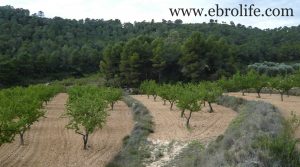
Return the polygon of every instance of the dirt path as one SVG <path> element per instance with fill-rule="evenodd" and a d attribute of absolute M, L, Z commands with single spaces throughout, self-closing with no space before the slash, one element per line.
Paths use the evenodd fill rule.
<path fill-rule="evenodd" d="M 41 118 L 39 122 L 35 123 L 29 131 L 25 133 L 25 146 L 19 146 L 19 139 L 16 135 L 16 140 L 12 143 L 4 145 L 0 147 L 0 166 L 3 167 L 70 167 L 94 167 L 105 166 L 118 152 L 122 146 L 122 139 L 131 132 L 133 125 L 132 116 L 130 110 L 124 102 L 118 102 L 115 107 L 114 111 L 109 111 L 110 115 L 107 120 L 107 122 L 103 129 L 99 130 L 91 135 L 89 141 L 90 148 L 87 151 L 83 149 L 82 137 L 71 130 L 66 129 L 65 127 L 68 122 L 68 118 L 61 117 L 65 110 L 65 105 L 68 95 L 63 93 L 61 93 L 54 98 L 46 107 L 46 118 Z"/>
<path fill-rule="evenodd" d="M 261 94 L 261 98 L 257 98 L 257 94 L 255 93 L 246 93 L 245 96 L 242 96 L 242 94 L 238 92 L 236 93 L 228 93 L 228 95 L 243 98 L 249 100 L 261 100 L 272 104 L 278 108 L 282 114 L 286 119 L 290 118 L 291 114 L 291 110 L 292 111 L 298 116 L 300 116 L 300 97 L 298 96 L 292 96 L 286 97 L 288 96 L 284 95 L 284 99 L 285 100 L 281 101 L 280 95 L 276 94 L 271 95 L 271 96 L 268 94 Z M 300 127 L 296 132 L 295 136 L 298 138 L 300 138 Z"/>
<path fill-rule="evenodd" d="M 148 109 L 153 117 L 153 120 L 155 124 L 155 128 L 154 132 L 149 137 L 150 139 L 159 140 L 166 140 L 189 141 L 197 139 L 203 142 L 208 142 L 215 138 L 224 132 L 227 128 L 230 122 L 234 119 L 237 114 L 236 112 L 228 108 L 214 104 L 213 105 L 215 112 L 211 113 L 207 113 L 208 107 L 203 108 L 201 112 L 193 113 L 191 120 L 191 130 L 187 130 L 185 126 L 185 119 L 180 117 L 180 112 L 175 105 L 173 111 L 170 111 L 170 104 L 164 105 L 161 99 L 157 98 L 156 102 L 154 102 L 153 98 L 148 99 L 146 95 L 136 95 L 131 96 L 144 104 Z"/>

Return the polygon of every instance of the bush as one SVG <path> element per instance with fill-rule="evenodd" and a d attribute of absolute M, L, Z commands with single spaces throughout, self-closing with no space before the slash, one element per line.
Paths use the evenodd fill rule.
<path fill-rule="evenodd" d="M 254 141 L 255 141 L 262 136 L 278 136 L 283 129 L 283 120 L 278 110 L 271 105 L 266 103 L 253 101 L 249 102 L 241 99 L 232 97 L 225 96 L 219 99 L 219 104 L 221 104 L 238 110 L 239 114 L 237 118 L 231 123 L 229 127 L 224 134 L 224 135 L 214 142 L 212 142 L 196 161 L 196 166 L 264 166 L 264 160 L 258 155 L 266 154 L 266 151 L 253 146 Z"/>
<path fill-rule="evenodd" d="M 232 96 L 221 96 L 217 99 L 217 103 L 220 105 L 222 105 L 229 108 L 233 109 L 233 110 L 238 112 L 240 111 L 240 107 L 245 105 L 247 102 L 248 101 L 242 98 L 236 98 Z"/>
<path fill-rule="evenodd" d="M 124 96 L 124 100 L 127 105 L 132 108 L 132 111 L 134 116 L 134 120 L 136 123 L 133 130 L 130 135 L 130 136 L 125 137 L 122 150 L 118 153 L 118 155 L 106 166 L 109 167 L 143 167 L 143 160 L 151 155 L 150 151 L 146 148 L 149 143 L 147 140 L 148 135 L 153 132 L 153 126 L 152 117 L 149 113 L 149 112 L 145 106 L 136 100 L 128 96 Z"/>
<path fill-rule="evenodd" d="M 265 166 L 271 166 L 275 163 L 281 166 L 291 167 L 300 166 L 300 154 L 298 150 L 297 149 L 297 143 L 299 143 L 299 139 L 294 139 L 293 135 L 295 131 L 295 129 L 299 127 L 299 118 L 297 118 L 294 114 L 291 120 L 285 121 L 284 125 L 284 129 L 279 135 L 274 137 L 270 136 L 263 136 L 258 139 L 256 144 L 258 148 L 262 149 L 268 152 L 268 154 L 264 156 L 268 157 L 262 159 L 268 159 L 264 162 Z"/>

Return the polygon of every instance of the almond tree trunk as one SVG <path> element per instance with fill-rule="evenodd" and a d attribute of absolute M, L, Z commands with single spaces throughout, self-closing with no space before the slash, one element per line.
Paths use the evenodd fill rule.
<path fill-rule="evenodd" d="M 187 119 L 186 123 L 186 127 L 189 128 L 190 128 L 190 124 L 189 124 L 192 113 L 192 111 L 190 111 L 189 116 L 185 118 Z"/>
<path fill-rule="evenodd" d="M 112 102 L 111 105 L 112 110 L 114 110 L 114 102 Z"/>
<path fill-rule="evenodd" d="M 157 95 L 153 95 L 154 101 L 156 101 Z"/>
<path fill-rule="evenodd" d="M 260 94 L 260 90 L 257 90 L 258 98 L 261 98 Z"/>
<path fill-rule="evenodd" d="M 173 108 L 173 106 L 174 102 L 172 101 L 169 103 L 171 104 L 170 109 L 171 111 Z"/>
<path fill-rule="evenodd" d="M 210 102 L 208 102 L 210 108 L 209 112 L 211 113 L 214 112 L 214 111 Z"/>
<path fill-rule="evenodd" d="M 22 145 L 23 147 L 24 143 L 24 135 L 25 131 L 21 131 L 19 132 L 20 140 L 20 145 Z"/>
<path fill-rule="evenodd" d="M 185 112 L 185 110 L 184 108 L 181 112 L 181 117 L 183 117 Z"/>
<path fill-rule="evenodd" d="M 283 101 L 283 94 L 285 93 L 281 92 L 280 93 L 281 97 L 281 101 Z"/>
<path fill-rule="evenodd" d="M 88 135 L 89 136 L 87 132 L 84 136 L 83 134 L 83 136 L 84 150 L 88 150 L 87 149 Z"/>

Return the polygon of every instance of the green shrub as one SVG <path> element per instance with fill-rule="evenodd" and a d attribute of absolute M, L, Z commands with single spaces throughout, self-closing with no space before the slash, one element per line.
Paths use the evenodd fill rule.
<path fill-rule="evenodd" d="M 297 149 L 297 145 L 300 141 L 299 139 L 294 139 L 294 134 L 295 130 L 299 127 L 299 118 L 297 118 L 294 114 L 291 119 L 287 121 L 284 122 L 284 129 L 279 135 L 275 136 L 263 136 L 257 139 L 255 145 L 259 148 L 267 151 L 269 153 L 264 157 L 268 157 L 270 158 L 263 163 L 267 166 L 271 166 L 275 162 L 281 166 L 289 167 L 293 167 L 300 166 L 300 154 L 298 150 Z"/>

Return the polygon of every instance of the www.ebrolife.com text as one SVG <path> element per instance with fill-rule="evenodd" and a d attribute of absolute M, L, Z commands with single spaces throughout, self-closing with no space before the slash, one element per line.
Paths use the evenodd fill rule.
<path fill-rule="evenodd" d="M 263 9 L 255 7 L 254 3 L 250 5 L 246 4 L 240 4 L 236 7 L 232 8 L 224 7 L 224 8 L 219 5 L 220 4 L 215 4 L 215 6 L 210 8 L 169 8 L 171 16 L 176 17 L 182 16 L 209 17 L 224 17 L 222 16 L 228 17 L 232 16 L 233 17 L 292 17 L 294 16 L 294 12 L 293 8 L 284 7 L 282 8 L 267 8 Z"/>

